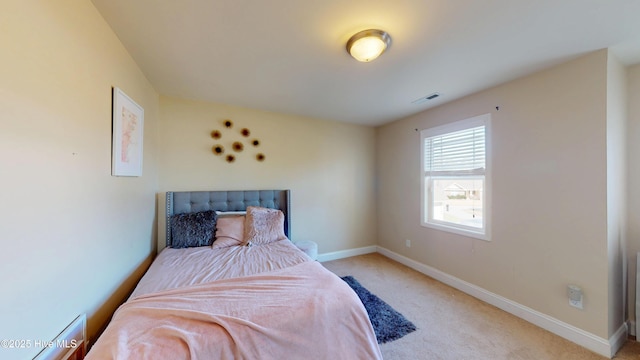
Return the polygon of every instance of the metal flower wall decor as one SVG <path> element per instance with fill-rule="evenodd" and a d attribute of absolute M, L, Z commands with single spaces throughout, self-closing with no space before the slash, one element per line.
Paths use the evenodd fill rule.
<path fill-rule="evenodd" d="M 262 142 L 256 138 L 248 139 L 252 132 L 247 128 L 242 128 L 238 131 L 233 131 L 234 125 L 232 120 L 227 119 L 222 121 L 222 130 L 213 130 L 210 134 L 213 139 L 219 141 L 212 146 L 212 151 L 215 155 L 225 159 L 229 163 L 235 162 L 240 154 L 245 148 L 245 142 L 249 148 L 258 148 Z M 260 162 L 264 161 L 266 157 L 263 153 L 255 153 L 255 159 Z M 221 143 L 226 143 L 232 150 L 225 155 L 225 146 Z"/>

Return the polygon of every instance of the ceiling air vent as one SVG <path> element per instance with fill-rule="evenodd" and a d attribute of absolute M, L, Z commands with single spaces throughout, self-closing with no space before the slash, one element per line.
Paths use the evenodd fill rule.
<path fill-rule="evenodd" d="M 440 95 L 440 93 L 436 93 L 438 92 L 431 94 L 412 101 L 413 104 L 421 104 L 427 101 L 435 99 L 439 97 Z"/>

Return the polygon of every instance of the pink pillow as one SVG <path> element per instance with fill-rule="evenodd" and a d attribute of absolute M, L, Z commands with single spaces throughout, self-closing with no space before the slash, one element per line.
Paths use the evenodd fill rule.
<path fill-rule="evenodd" d="M 282 211 L 274 209 L 260 207 L 248 206 L 245 223 L 244 243 L 248 245 L 256 245 L 265 244 L 279 240 L 288 239 L 284 233 L 284 215 Z"/>
<path fill-rule="evenodd" d="M 245 216 L 227 216 L 223 217 L 218 217 L 216 224 L 216 228 L 215 239 L 212 245 L 212 249 L 234 246 L 242 245 L 244 238 L 244 232 Z"/>

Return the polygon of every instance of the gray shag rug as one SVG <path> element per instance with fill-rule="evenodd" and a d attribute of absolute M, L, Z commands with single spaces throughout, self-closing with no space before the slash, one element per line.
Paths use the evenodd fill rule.
<path fill-rule="evenodd" d="M 377 340 L 379 344 L 385 343 L 396 340 L 416 330 L 416 326 L 402 315 L 386 303 L 363 287 L 356 279 L 351 276 L 341 277 L 356 293 L 362 302 L 367 312 L 373 327 Z"/>

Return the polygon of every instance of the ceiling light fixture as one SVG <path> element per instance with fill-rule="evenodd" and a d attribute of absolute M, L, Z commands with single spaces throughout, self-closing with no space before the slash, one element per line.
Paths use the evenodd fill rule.
<path fill-rule="evenodd" d="M 348 41 L 346 45 L 346 48 L 350 55 L 357 60 L 363 62 L 369 62 L 380 56 L 391 44 L 391 37 L 387 32 L 376 29 L 367 29 L 359 32 L 353 35 Z"/>

